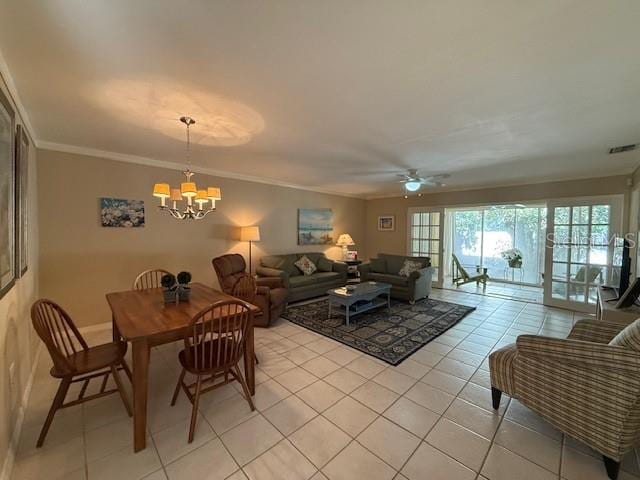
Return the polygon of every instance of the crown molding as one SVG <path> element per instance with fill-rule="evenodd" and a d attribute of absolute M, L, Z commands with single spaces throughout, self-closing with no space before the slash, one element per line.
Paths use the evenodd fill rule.
<path fill-rule="evenodd" d="M 66 153 L 89 156 L 122 162 L 182 171 L 185 167 L 184 163 L 173 162 L 154 159 L 147 157 L 127 154 L 71 145 L 45 141 L 39 141 L 36 146 L 42 150 L 48 150 Z M 224 178 L 271 185 L 287 188 L 302 190 L 331 195 L 364 200 L 364 197 L 315 187 L 295 184 L 281 181 L 274 179 L 241 174 L 232 172 L 218 170 L 200 166 L 192 165 L 190 168 L 192 172 Z"/>
<path fill-rule="evenodd" d="M 22 102 L 20 97 L 12 75 L 11 74 L 7 62 L 0 48 L 0 75 L 17 110 L 23 125 L 26 129 L 34 145 L 38 147 L 39 144 L 36 135 L 36 133 L 32 125 L 26 110 Z"/>

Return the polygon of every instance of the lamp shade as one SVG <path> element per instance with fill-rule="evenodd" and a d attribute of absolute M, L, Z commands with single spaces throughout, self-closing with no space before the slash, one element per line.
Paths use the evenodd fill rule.
<path fill-rule="evenodd" d="M 196 184 L 193 182 L 184 182 L 182 183 L 181 184 L 181 194 L 185 197 L 194 197 L 197 195 L 197 191 Z"/>
<path fill-rule="evenodd" d="M 182 199 L 181 190 L 177 188 L 173 188 L 172 190 L 171 188 L 170 200 L 175 201 L 181 201 Z"/>
<path fill-rule="evenodd" d="M 350 235 L 345 233 L 340 235 L 336 244 L 336 245 L 341 246 L 348 246 L 355 245 L 355 243 Z"/>
<path fill-rule="evenodd" d="M 209 200 L 207 197 L 207 191 L 205 190 L 197 190 L 197 194 L 195 198 L 195 202 L 201 205 L 208 202 Z"/>
<path fill-rule="evenodd" d="M 153 192 L 153 196 L 160 198 L 168 198 L 170 195 L 170 188 L 169 184 L 165 183 L 158 183 L 154 185 Z"/>
<path fill-rule="evenodd" d="M 248 241 L 255 242 L 260 241 L 260 233 L 259 226 L 247 226 L 241 227 L 240 234 L 240 241 Z"/>
<path fill-rule="evenodd" d="M 212 200 L 221 200 L 222 198 L 220 188 L 214 187 L 209 187 L 207 190 L 207 197 Z"/>

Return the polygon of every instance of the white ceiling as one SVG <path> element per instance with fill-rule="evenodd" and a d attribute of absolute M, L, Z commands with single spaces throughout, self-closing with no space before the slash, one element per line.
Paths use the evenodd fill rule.
<path fill-rule="evenodd" d="M 402 0 L 250 1 L 176 0 L 9 0 L 0 2 L 0 47 L 39 141 L 169 161 L 183 161 L 183 130 L 176 117 L 188 113 L 200 121 L 194 126 L 194 164 L 210 169 L 355 195 L 374 196 L 401 192 L 393 174 L 411 166 L 424 174 L 451 173 L 446 189 L 631 173 L 640 161 L 638 152 L 607 156 L 610 146 L 640 142 L 640 2 L 636 0 L 503 0 L 483 1 Z"/>

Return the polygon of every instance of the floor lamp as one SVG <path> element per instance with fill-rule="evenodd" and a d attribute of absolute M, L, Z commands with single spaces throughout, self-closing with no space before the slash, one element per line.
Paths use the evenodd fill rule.
<path fill-rule="evenodd" d="M 249 242 L 249 267 L 250 275 L 252 272 L 252 242 L 256 242 L 260 241 L 260 231 L 259 226 L 247 226 L 241 227 L 240 234 L 240 241 L 244 241 Z"/>

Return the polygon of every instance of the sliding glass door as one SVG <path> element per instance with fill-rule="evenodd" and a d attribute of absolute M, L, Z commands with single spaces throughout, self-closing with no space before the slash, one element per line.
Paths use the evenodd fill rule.
<path fill-rule="evenodd" d="M 544 265 L 544 238 L 546 223 L 546 207 L 541 205 L 500 205 L 446 210 L 451 223 L 450 231 L 451 235 L 451 252 L 468 271 L 475 272 L 477 266 L 487 269 L 491 281 L 538 285 L 542 283 L 542 272 Z M 508 262 L 509 255 L 518 253 L 519 258 Z"/>
<path fill-rule="evenodd" d="M 544 298 L 545 304 L 587 312 L 592 312 L 597 301 L 597 287 L 601 284 L 619 281 L 615 267 L 615 258 L 621 255 L 622 209 L 622 198 L 617 197 L 597 198 L 550 202 L 548 211 L 546 245 L 551 254 L 547 256 L 545 271 L 550 273 L 545 279 Z"/>
<path fill-rule="evenodd" d="M 440 208 L 410 208 L 408 212 L 408 229 L 407 254 L 413 256 L 425 256 L 430 257 L 432 267 L 434 268 L 433 281 L 434 286 L 441 287 L 443 282 L 442 262 L 442 258 L 444 223 L 444 210 Z"/>

